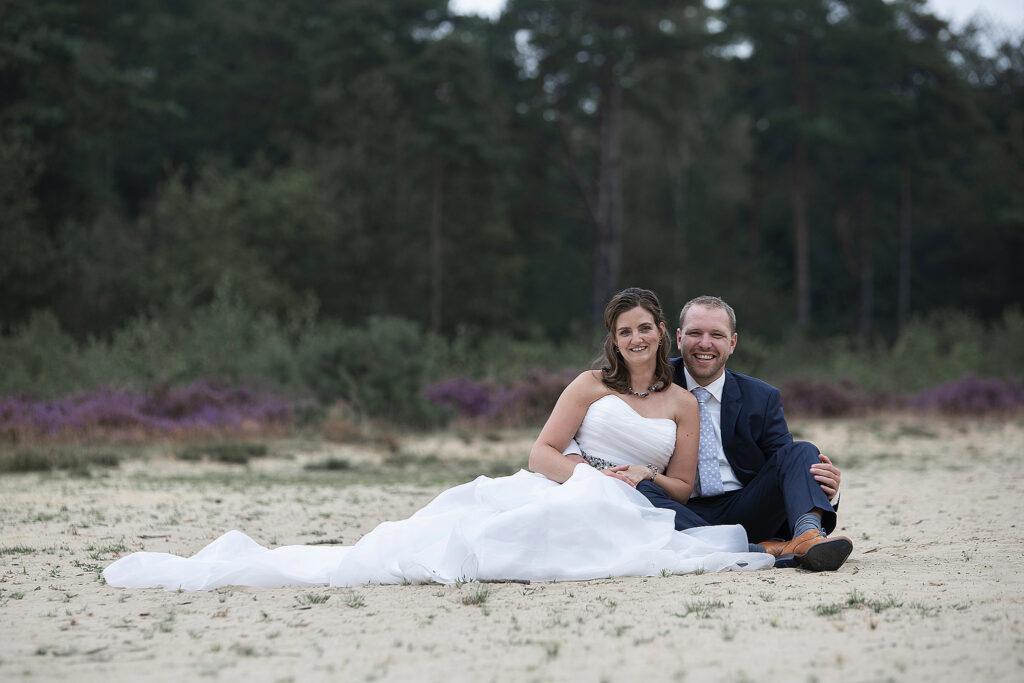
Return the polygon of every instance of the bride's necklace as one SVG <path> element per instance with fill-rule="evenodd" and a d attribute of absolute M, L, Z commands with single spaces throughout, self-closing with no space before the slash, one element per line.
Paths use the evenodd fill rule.
<path fill-rule="evenodd" d="M 657 391 L 658 387 L 658 382 L 649 386 L 647 392 L 637 392 L 633 390 L 631 386 L 627 385 L 627 391 L 629 394 L 639 398 L 644 398 L 650 395 L 650 393 Z"/>

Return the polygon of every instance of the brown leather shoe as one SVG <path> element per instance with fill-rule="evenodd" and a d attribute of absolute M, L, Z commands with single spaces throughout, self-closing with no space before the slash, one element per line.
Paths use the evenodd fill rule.
<path fill-rule="evenodd" d="M 812 571 L 834 571 L 841 567 L 854 548 L 852 542 L 848 537 L 827 537 L 812 529 L 789 541 L 765 541 L 760 544 L 771 554 L 777 558 L 791 553 L 797 565 Z"/>

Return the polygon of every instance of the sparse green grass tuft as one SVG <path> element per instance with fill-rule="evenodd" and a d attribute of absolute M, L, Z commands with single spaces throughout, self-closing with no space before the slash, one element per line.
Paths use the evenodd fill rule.
<path fill-rule="evenodd" d="M 256 648 L 250 645 L 244 645 L 240 643 L 235 643 L 230 648 L 231 651 L 238 655 L 245 657 L 251 657 L 256 656 L 259 654 Z"/>
<path fill-rule="evenodd" d="M 33 554 L 37 550 L 31 547 L 18 545 L 19 546 L 8 546 L 0 547 L 0 556 L 5 555 L 10 555 Z"/>
<path fill-rule="evenodd" d="M 855 607 L 865 607 L 869 608 L 877 614 L 888 609 L 902 607 L 903 603 L 892 596 L 888 596 L 883 599 L 869 599 L 859 595 L 855 589 L 848 599 L 848 605 Z"/>
<path fill-rule="evenodd" d="M 893 596 L 888 596 L 883 599 L 869 599 L 855 589 L 850 594 L 845 602 L 817 605 L 812 609 L 820 616 L 835 616 L 847 609 L 854 609 L 867 608 L 876 613 L 880 613 L 888 609 L 902 607 L 903 603 Z"/>
<path fill-rule="evenodd" d="M 937 616 L 940 608 L 937 606 L 929 606 L 918 602 L 906 604 L 908 608 L 916 610 L 922 617 L 932 617 Z"/>
<path fill-rule="evenodd" d="M 158 626 L 159 630 L 164 633 L 169 633 L 173 631 L 174 624 L 176 617 L 175 612 L 170 612 L 159 622 Z"/>
<path fill-rule="evenodd" d="M 305 465 L 304 469 L 308 471 L 343 471 L 352 469 L 352 462 L 343 458 L 331 457 L 323 461 L 313 463 L 309 463 Z"/>
<path fill-rule="evenodd" d="M 311 593 L 306 593 L 295 597 L 296 602 L 299 606 L 321 604 L 325 603 L 330 599 L 330 595 Z"/>
<path fill-rule="evenodd" d="M 52 655 L 58 657 L 67 657 L 72 656 L 78 653 L 78 649 L 76 647 L 70 646 L 63 648 L 59 648 L 56 646 L 48 646 L 44 645 L 36 648 L 35 655 L 40 656 Z"/>
<path fill-rule="evenodd" d="M 837 615 L 845 609 L 845 605 L 841 603 L 835 603 L 831 604 L 821 604 L 814 606 L 814 610 L 817 615 L 829 617 Z"/>
<path fill-rule="evenodd" d="M 388 454 L 382 463 L 387 467 L 402 468 L 409 467 L 436 466 L 441 464 L 441 460 L 437 454 L 416 455 L 402 451 L 396 451 Z"/>
<path fill-rule="evenodd" d="M 79 560 L 75 560 L 71 563 L 76 567 L 82 569 L 88 572 L 93 572 L 95 573 L 102 572 L 103 566 L 99 564 L 90 563 Z"/>
<path fill-rule="evenodd" d="M 89 557 L 94 560 L 112 559 L 105 556 L 128 552 L 128 549 L 122 540 L 115 544 L 109 544 L 97 547 L 92 545 L 86 546 L 86 551 L 89 552 Z"/>
<path fill-rule="evenodd" d="M 364 595 L 355 591 L 351 591 L 345 598 L 345 605 L 354 609 L 358 609 L 366 606 Z"/>
<path fill-rule="evenodd" d="M 699 618 L 705 619 L 710 617 L 712 611 L 725 606 L 721 601 L 706 599 L 687 602 L 685 613 L 676 613 L 676 616 L 684 618 L 691 614 L 695 614 Z"/>
<path fill-rule="evenodd" d="M 201 443 L 187 444 L 177 452 L 176 457 L 182 460 L 196 462 L 208 457 L 211 461 L 232 464 L 247 464 L 251 458 L 266 456 L 269 448 L 264 444 L 258 443 L 225 441 L 223 442 Z"/>
<path fill-rule="evenodd" d="M 901 423 L 897 428 L 893 436 L 897 438 L 904 436 L 919 437 L 929 439 L 935 439 L 939 438 L 939 434 L 933 430 L 924 423 Z"/>
<path fill-rule="evenodd" d="M 468 595 L 464 596 L 462 599 L 462 604 L 467 605 L 482 605 L 486 604 L 490 597 L 491 593 L 491 589 L 486 586 L 479 586 Z"/>
<path fill-rule="evenodd" d="M 31 472 L 45 472 L 55 470 L 66 470 L 80 474 L 88 474 L 90 467 L 117 467 L 122 459 L 118 454 L 105 450 L 90 450 L 77 446 L 42 446 L 40 447 L 24 447 L 11 451 L 0 449 L 0 472 L 18 473 Z"/>

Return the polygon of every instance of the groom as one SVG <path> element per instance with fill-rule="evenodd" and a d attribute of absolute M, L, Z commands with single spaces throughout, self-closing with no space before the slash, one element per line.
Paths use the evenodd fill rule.
<path fill-rule="evenodd" d="M 760 545 L 781 560 L 779 566 L 794 564 L 815 571 L 838 570 L 853 549 L 849 538 L 826 536 L 835 528 L 841 472 L 811 443 L 794 441 L 784 418 L 779 391 L 766 383 L 724 368 L 737 343 L 735 312 L 719 297 L 702 296 L 689 301 L 681 310 L 677 341 L 682 357 L 673 359 L 675 383 L 694 393 L 698 400 L 701 426 L 697 479 L 693 494 L 685 506 L 671 499 L 664 490 L 647 480 L 636 487 L 656 506 L 674 510 L 677 530 L 710 524 L 742 524 L 751 539 L 781 537 L 788 540 L 763 541 Z"/>

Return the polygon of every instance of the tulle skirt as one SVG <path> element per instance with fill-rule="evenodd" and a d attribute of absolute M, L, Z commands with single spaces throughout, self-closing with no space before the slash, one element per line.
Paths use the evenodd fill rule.
<path fill-rule="evenodd" d="M 137 552 L 115 561 L 102 572 L 109 586 L 199 590 L 235 585 L 266 587 L 322 585 L 340 586 L 405 583 L 453 583 L 459 580 L 573 581 L 618 576 L 653 576 L 664 572 L 681 573 L 760 569 L 773 566 L 772 555 L 748 552 L 747 537 L 740 525 L 700 527 L 680 532 L 674 529 L 674 512 L 653 507 L 640 492 L 585 465 L 578 465 L 570 479 L 559 486 L 539 474 L 522 471 L 504 478 L 483 477 L 447 490 L 406 520 L 382 523 L 353 546 L 285 546 L 268 550 L 238 530 L 228 532 L 188 559 L 165 553 Z"/>

